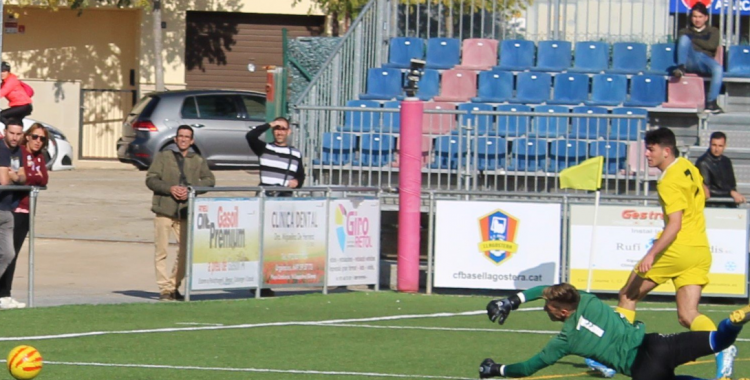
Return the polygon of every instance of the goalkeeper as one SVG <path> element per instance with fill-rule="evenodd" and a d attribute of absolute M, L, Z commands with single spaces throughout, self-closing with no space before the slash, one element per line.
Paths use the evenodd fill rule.
<path fill-rule="evenodd" d="M 525 377 L 553 364 L 566 355 L 575 355 L 596 360 L 636 380 L 647 380 L 698 379 L 690 376 L 675 376 L 674 371 L 677 366 L 720 351 L 733 344 L 744 324 L 750 320 L 750 305 L 731 313 L 730 317 L 721 321 L 716 331 L 694 331 L 665 335 L 645 332 L 645 324 L 639 321 L 633 324 L 592 294 L 580 292 L 570 284 L 564 283 L 547 287 L 541 286 L 532 288 L 505 299 L 491 301 L 487 306 L 487 312 L 491 321 L 503 324 L 511 311 L 517 309 L 520 304 L 542 298 L 545 302 L 544 309 L 551 320 L 564 323 L 562 331 L 547 344 L 540 352 L 524 362 L 503 365 L 486 358 L 479 367 L 480 378 L 501 377 Z"/>

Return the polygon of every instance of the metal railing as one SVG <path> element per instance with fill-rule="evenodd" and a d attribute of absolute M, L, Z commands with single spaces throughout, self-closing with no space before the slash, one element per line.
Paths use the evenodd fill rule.
<path fill-rule="evenodd" d="M 647 181 L 655 179 L 656 174 L 646 168 L 641 134 L 647 129 L 646 116 L 604 114 L 488 111 L 474 111 L 430 109 L 425 110 L 422 128 L 422 188 L 433 190 L 489 190 L 559 192 L 559 171 L 595 155 L 605 155 L 605 172 L 602 191 L 619 194 L 639 194 L 648 192 Z M 300 147 L 305 153 L 304 158 L 308 173 L 316 185 L 399 187 L 399 109 L 381 108 L 325 107 L 299 106 L 299 122 L 306 126 Z"/>

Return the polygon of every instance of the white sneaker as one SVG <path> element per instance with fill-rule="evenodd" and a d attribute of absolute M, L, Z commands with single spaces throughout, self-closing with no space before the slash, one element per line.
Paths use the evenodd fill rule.
<path fill-rule="evenodd" d="M 720 352 L 716 356 L 717 368 L 716 379 L 731 378 L 733 371 L 733 364 L 734 360 L 737 355 L 737 347 L 733 345 Z"/>
<path fill-rule="evenodd" d="M 16 306 L 15 308 L 24 308 L 28 305 L 26 303 L 18 301 L 15 299 L 11 297 L 10 298 L 10 303 Z"/>
<path fill-rule="evenodd" d="M 0 298 L 0 309 L 4 310 L 5 309 L 16 309 L 17 305 L 12 302 L 12 298 L 10 297 L 4 297 Z"/>

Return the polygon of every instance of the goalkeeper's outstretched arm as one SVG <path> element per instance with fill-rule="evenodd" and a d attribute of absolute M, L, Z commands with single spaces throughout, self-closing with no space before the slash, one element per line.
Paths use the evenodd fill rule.
<path fill-rule="evenodd" d="M 493 322 L 497 322 L 502 325 L 511 311 L 517 309 L 523 303 L 542 298 L 543 291 L 547 286 L 537 286 L 516 294 L 505 299 L 498 299 L 490 301 L 487 306 L 487 312 L 489 319 Z"/>

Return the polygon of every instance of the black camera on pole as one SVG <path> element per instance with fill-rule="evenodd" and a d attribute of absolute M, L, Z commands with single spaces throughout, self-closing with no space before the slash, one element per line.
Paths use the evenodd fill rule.
<path fill-rule="evenodd" d="M 415 97 L 419 87 L 418 83 L 422 77 L 426 62 L 424 60 L 414 59 L 410 59 L 410 66 L 406 77 L 407 81 L 404 89 L 407 97 Z"/>

